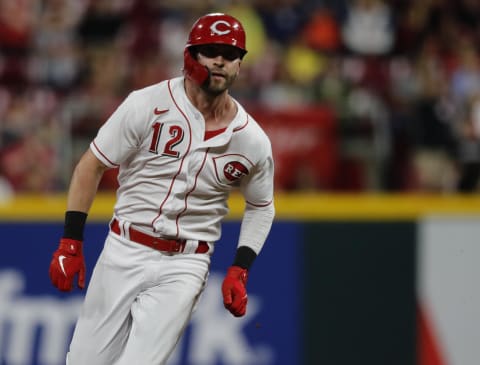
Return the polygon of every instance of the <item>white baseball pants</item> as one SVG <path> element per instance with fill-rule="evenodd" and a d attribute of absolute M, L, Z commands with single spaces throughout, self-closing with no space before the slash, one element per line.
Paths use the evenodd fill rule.
<path fill-rule="evenodd" d="M 163 365 L 172 352 L 186 327 L 197 302 L 206 284 L 210 262 L 210 254 L 181 253 L 177 254 L 166 254 L 126 239 L 110 232 L 106 240 L 105 245 L 92 274 L 81 313 L 77 322 L 67 358 L 67 365 L 125 365 L 138 364 Z"/>

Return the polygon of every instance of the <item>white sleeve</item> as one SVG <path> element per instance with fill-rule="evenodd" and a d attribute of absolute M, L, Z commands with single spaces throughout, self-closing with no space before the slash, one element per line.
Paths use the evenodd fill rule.
<path fill-rule="evenodd" d="M 131 153 L 137 149 L 140 144 L 142 134 L 144 133 L 145 122 L 137 111 L 138 106 L 136 100 L 135 93 L 131 93 L 119 106 L 99 130 L 95 139 L 91 142 L 90 147 L 95 156 L 107 166 L 112 167 L 118 167 Z"/>
<path fill-rule="evenodd" d="M 240 189 L 246 201 L 246 207 L 242 221 L 238 246 L 245 246 L 249 247 L 257 254 L 260 252 L 271 228 L 275 213 L 273 197 L 274 187 L 273 181 L 274 167 L 270 145 L 265 158 L 261 164 L 257 165 L 253 172 L 252 176 L 248 176 L 242 183 Z"/>
<path fill-rule="evenodd" d="M 268 205 L 273 201 L 274 185 L 273 181 L 274 179 L 274 164 L 270 145 L 269 144 L 260 163 L 255 166 L 252 172 L 243 179 L 240 186 L 240 190 L 246 201 L 250 205 L 259 207 Z"/>
<path fill-rule="evenodd" d="M 258 255 L 261 250 L 270 231 L 275 212 L 273 201 L 271 204 L 263 207 L 254 207 L 247 204 L 242 221 L 238 246 L 246 246 L 250 248 Z"/>

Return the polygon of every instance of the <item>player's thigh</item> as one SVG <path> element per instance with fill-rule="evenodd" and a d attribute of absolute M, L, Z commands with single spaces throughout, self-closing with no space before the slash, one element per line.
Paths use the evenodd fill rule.
<path fill-rule="evenodd" d="M 193 310 L 206 284 L 210 260 L 208 256 L 191 254 L 182 256 L 168 257 L 169 262 L 162 265 L 162 280 L 156 285 L 141 293 L 132 306 L 132 314 L 133 320 L 131 332 L 127 345 L 118 365 L 122 365 L 130 363 L 136 359 L 142 363 L 163 364 L 173 350 L 184 330 L 191 316 Z"/>
<path fill-rule="evenodd" d="M 87 291 L 82 310 L 75 329 L 70 348 L 69 361 L 70 365 L 83 364 L 89 362 L 101 364 L 112 364 L 122 351 L 127 340 L 131 326 L 131 306 L 139 292 L 144 278 L 143 266 L 138 264 L 132 257 L 132 247 L 115 237 L 109 236 L 93 272 Z"/>

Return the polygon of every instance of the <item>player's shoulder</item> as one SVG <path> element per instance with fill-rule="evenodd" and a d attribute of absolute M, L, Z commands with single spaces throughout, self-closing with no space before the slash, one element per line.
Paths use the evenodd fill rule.
<path fill-rule="evenodd" d="M 157 83 L 144 87 L 145 88 L 136 89 L 130 92 L 126 99 L 127 103 L 134 104 L 138 110 L 144 110 L 148 112 L 153 108 L 158 107 L 164 107 L 168 108 L 168 105 L 161 105 L 158 103 L 168 104 L 168 101 L 172 99 L 169 96 L 171 92 L 172 85 L 178 83 L 178 80 L 176 78 L 172 79 L 163 80 Z"/>
<path fill-rule="evenodd" d="M 129 97 L 137 99 L 143 99 L 147 98 L 148 99 L 157 97 L 160 94 L 168 92 L 168 83 L 172 80 L 163 80 L 163 81 L 147 86 L 143 88 L 137 89 L 130 92 Z"/>
<path fill-rule="evenodd" d="M 249 138 L 265 140 L 269 142 L 269 138 L 262 126 L 240 103 L 236 101 L 239 109 L 239 113 L 240 123 L 235 129 L 237 131 L 243 131 L 247 134 Z"/>
<path fill-rule="evenodd" d="M 250 114 L 239 104 L 239 110 L 237 123 L 233 131 L 233 138 L 248 151 L 254 151 L 259 156 L 267 156 L 271 154 L 271 148 L 272 150 L 271 142 L 267 134 L 262 127 L 252 115 Z"/>

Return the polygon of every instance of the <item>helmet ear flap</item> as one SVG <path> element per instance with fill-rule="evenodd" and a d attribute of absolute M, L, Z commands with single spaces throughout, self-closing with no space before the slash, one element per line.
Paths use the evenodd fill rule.
<path fill-rule="evenodd" d="M 195 82 L 199 85 L 202 85 L 208 78 L 210 73 L 207 67 L 200 64 L 192 55 L 189 47 L 185 47 L 184 52 L 184 66 L 183 70 L 186 77 Z"/>

